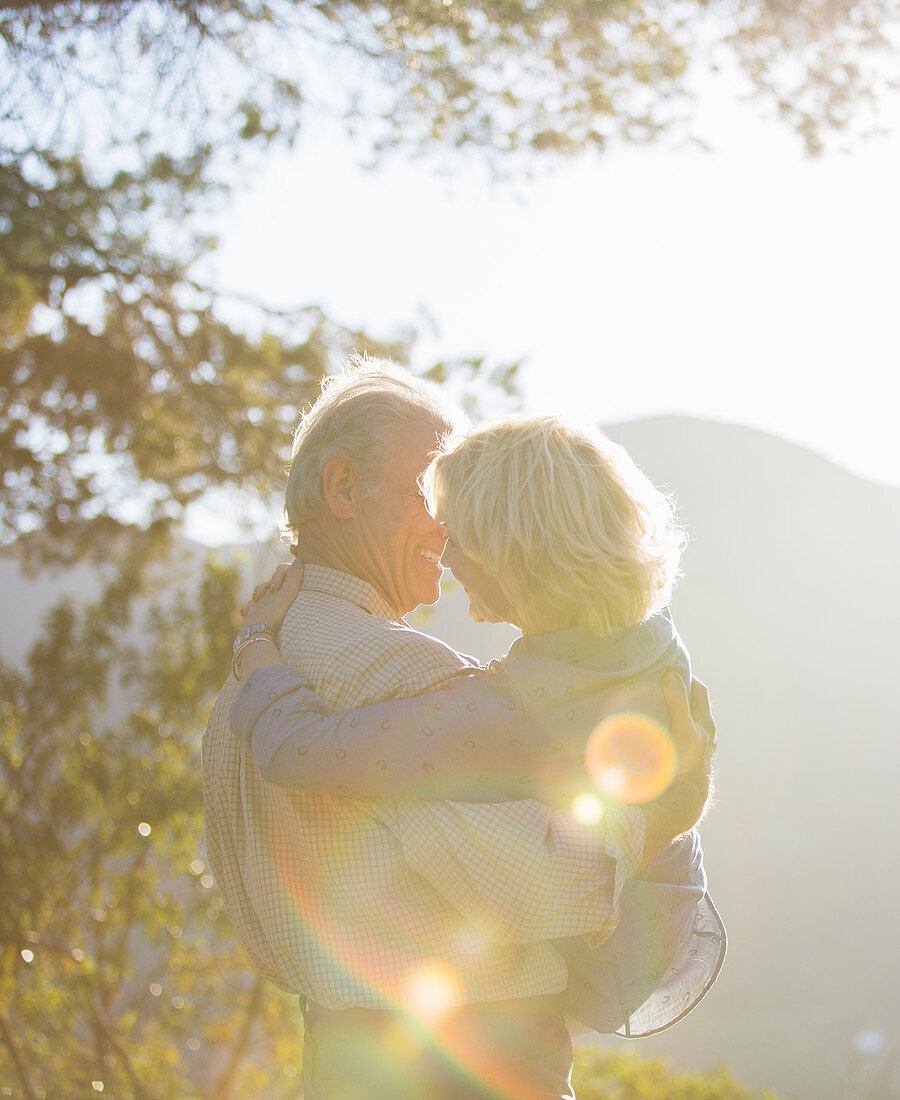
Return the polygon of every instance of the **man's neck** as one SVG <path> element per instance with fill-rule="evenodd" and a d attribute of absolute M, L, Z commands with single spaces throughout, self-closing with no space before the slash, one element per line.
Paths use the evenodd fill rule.
<path fill-rule="evenodd" d="M 299 550 L 297 555 L 304 564 L 320 565 L 349 574 L 366 582 L 392 607 L 393 603 L 375 575 L 362 563 L 342 535 L 341 526 L 332 524 L 322 524 L 312 522 L 303 526 L 299 536 Z M 398 620 L 401 616 L 395 611 Z"/>

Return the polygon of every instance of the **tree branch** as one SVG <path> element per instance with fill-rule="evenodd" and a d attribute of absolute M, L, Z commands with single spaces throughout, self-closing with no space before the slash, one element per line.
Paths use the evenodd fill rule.
<path fill-rule="evenodd" d="M 92 994 L 88 992 L 87 1000 L 95 1021 L 107 1042 L 121 1062 L 125 1072 L 134 1090 L 135 1100 L 150 1100 L 150 1094 L 146 1092 L 127 1054 L 114 1034 L 111 1024 L 105 1012 L 96 1002 Z"/>
<path fill-rule="evenodd" d="M 15 1044 L 10 1028 L 1 1011 L 0 1014 L 0 1033 L 4 1043 L 9 1051 L 18 1073 L 26 1100 L 36 1100 L 36 1094 Z"/>
<path fill-rule="evenodd" d="M 262 1002 L 264 990 L 263 980 L 257 976 L 237 1041 L 231 1047 L 231 1054 L 227 1065 L 213 1093 L 214 1100 L 228 1100 L 231 1096 L 240 1064 L 246 1055 L 257 1013 Z"/>

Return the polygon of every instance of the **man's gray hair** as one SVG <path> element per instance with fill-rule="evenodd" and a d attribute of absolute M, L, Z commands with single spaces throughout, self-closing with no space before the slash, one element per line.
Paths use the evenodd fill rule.
<path fill-rule="evenodd" d="M 346 460 L 359 478 L 365 495 L 372 499 L 378 496 L 397 441 L 406 427 L 433 427 L 437 436 L 446 437 L 467 427 L 464 412 L 434 385 L 385 359 L 353 357 L 341 373 L 325 378 L 317 401 L 303 414 L 293 440 L 292 458 L 285 494 L 283 534 L 295 540 L 300 526 L 318 515 L 324 507 L 323 475 L 326 464 L 336 456 Z"/>

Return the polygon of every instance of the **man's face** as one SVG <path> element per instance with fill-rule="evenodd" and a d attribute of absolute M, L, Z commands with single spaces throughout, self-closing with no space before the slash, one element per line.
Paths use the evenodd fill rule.
<path fill-rule="evenodd" d="M 444 528 L 428 513 L 418 482 L 439 443 L 439 438 L 431 427 L 413 427 L 401 431 L 384 479 L 383 493 L 375 500 L 360 502 L 357 514 L 357 534 L 363 545 L 369 578 L 402 616 L 421 604 L 432 604 L 439 598 L 442 569 L 440 561 L 446 539 Z"/>

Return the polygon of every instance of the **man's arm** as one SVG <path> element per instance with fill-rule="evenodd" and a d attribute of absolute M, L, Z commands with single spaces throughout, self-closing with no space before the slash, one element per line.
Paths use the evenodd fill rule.
<path fill-rule="evenodd" d="M 679 775 L 666 793 L 643 808 L 606 804 L 605 811 L 594 826 L 577 821 L 572 813 L 553 811 L 532 799 L 504 804 L 443 803 L 444 812 L 436 812 L 434 803 L 414 803 L 400 809 L 398 827 L 407 861 L 462 913 L 496 932 L 503 942 L 521 942 L 590 933 L 592 943 L 606 938 L 618 925 L 620 896 L 623 885 L 639 867 L 650 863 L 674 838 L 689 830 L 701 817 L 708 801 L 715 734 L 706 687 L 694 680 L 691 711 L 685 685 L 677 673 L 664 677 L 663 689 L 670 716 L 670 732 L 680 755 Z"/>
<path fill-rule="evenodd" d="M 365 796 L 404 794 L 410 798 L 447 797 L 488 804 L 476 806 L 457 801 L 412 805 L 405 801 L 389 822 L 403 845 L 409 865 L 429 880 L 444 897 L 501 942 L 523 942 L 591 931 L 602 938 L 616 926 L 621 887 L 640 865 L 649 863 L 673 838 L 688 830 L 701 815 L 709 790 L 708 767 L 695 765 L 712 734 L 700 735 L 690 713 L 684 684 L 677 675 L 664 689 L 682 773 L 666 794 L 644 808 L 618 806 L 607 801 L 602 818 L 595 824 L 580 823 L 571 812 L 550 809 L 531 798 L 514 804 L 496 804 L 497 790 L 521 801 L 531 791 L 519 785 L 528 755 L 542 740 L 537 725 L 529 738 L 526 714 L 512 685 L 499 678 L 463 678 L 442 691 L 333 716 L 325 714 L 321 700 L 287 669 L 254 675 L 232 715 L 245 740 L 252 734 L 253 751 L 266 779 L 303 783 L 311 789 Z M 584 778 L 583 747 L 589 714 L 568 725 L 577 733 L 567 761 L 570 779 Z"/>
<path fill-rule="evenodd" d="M 664 794 L 644 807 L 647 828 L 642 865 L 647 865 L 676 837 L 688 831 L 702 819 L 712 797 L 712 767 L 717 744 L 715 723 L 711 713 L 708 690 L 699 680 L 692 680 L 690 704 L 685 685 L 680 676 L 669 672 L 663 679 L 663 690 L 670 717 L 669 728 L 678 753 L 679 765 L 675 780 Z"/>
<path fill-rule="evenodd" d="M 635 807 L 614 807 L 596 823 L 580 822 L 571 811 L 554 811 L 533 799 L 496 803 L 398 800 L 393 809 L 393 827 L 402 844 L 406 862 L 493 944 L 521 944 L 592 932 L 605 939 L 618 925 L 621 893 L 625 883 L 637 870 L 643 853 L 644 814 Z"/>
<path fill-rule="evenodd" d="M 430 696 L 374 705 L 343 715 L 327 715 L 321 699 L 305 687 L 296 711 L 289 705 L 302 681 L 284 668 L 252 677 L 231 717 L 246 743 L 253 729 L 253 687 L 271 722 L 275 737 L 271 754 L 265 738 L 252 737 L 253 750 L 265 778 L 285 783 L 305 782 L 309 789 L 367 796 L 401 793 L 410 796 L 371 810 L 396 834 L 408 863 L 494 944 L 520 944 L 591 931 L 604 938 L 617 926 L 621 888 L 642 859 L 645 824 L 641 809 L 609 805 L 601 820 L 590 824 L 579 821 L 571 811 L 554 810 L 530 797 L 521 782 L 525 756 L 532 765 L 542 730 L 536 723 L 530 738 L 515 688 L 501 681 L 499 692 L 487 685 L 498 682 L 464 677 Z M 583 733 L 567 764 L 572 777 L 583 774 Z M 451 790 L 456 798 L 471 798 L 466 802 L 437 801 Z M 478 699 L 478 710 L 467 709 Z"/>

